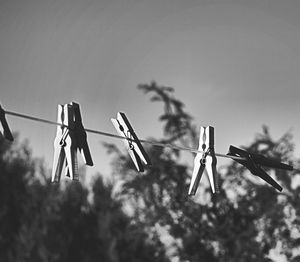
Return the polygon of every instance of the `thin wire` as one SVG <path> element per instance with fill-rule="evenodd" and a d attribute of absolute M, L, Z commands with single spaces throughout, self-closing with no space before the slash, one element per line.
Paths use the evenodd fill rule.
<path fill-rule="evenodd" d="M 27 119 L 31 120 L 45 123 L 55 125 L 65 126 L 60 124 L 59 123 L 43 119 L 22 114 L 10 111 L 5 111 L 5 115 L 6 114 L 18 117 Z"/>
<path fill-rule="evenodd" d="M 173 144 L 165 143 L 161 143 L 153 141 L 143 140 L 145 139 L 139 139 L 140 142 L 149 144 L 155 146 L 167 148 L 171 148 L 176 150 L 185 151 L 193 153 L 202 153 L 204 152 L 196 149 L 178 146 Z M 63 124 L 48 120 L 31 116 L 14 112 L 5 110 L 6 114 L 30 120 L 44 123 L 68 128 L 68 126 Z M 84 129 L 86 132 L 105 136 L 112 137 L 120 139 L 126 139 L 126 140 L 134 142 L 134 140 L 130 138 L 125 137 L 109 133 L 97 130 L 89 129 Z M 214 154 L 218 157 L 228 158 L 236 160 L 246 160 L 245 158 L 241 157 L 225 155 L 225 154 L 216 153 Z"/>
<path fill-rule="evenodd" d="M 34 121 L 40 122 L 57 126 L 66 127 L 68 128 L 68 125 L 66 125 L 52 121 L 44 119 L 31 116 L 18 113 L 10 111 L 5 111 L 6 114 L 22 118 L 27 119 Z M 96 130 L 89 129 L 85 129 L 86 132 L 102 135 L 107 136 L 123 139 L 127 139 L 121 136 L 117 135 L 116 135 L 109 133 Z"/>

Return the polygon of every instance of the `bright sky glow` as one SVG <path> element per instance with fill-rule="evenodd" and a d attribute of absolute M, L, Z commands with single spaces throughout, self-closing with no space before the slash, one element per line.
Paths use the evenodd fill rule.
<path fill-rule="evenodd" d="M 145 95 L 135 89 L 137 85 L 155 80 L 158 84 L 175 87 L 176 96 L 182 100 L 199 125 L 211 125 L 215 127 L 216 152 L 226 153 L 230 144 L 247 145 L 264 124 L 269 126 L 274 137 L 278 138 L 291 128 L 295 137 L 297 157 L 299 157 L 300 122 L 298 117 L 300 110 L 300 73 L 300 1 L 280 0 L 267 1 L 213 0 L 161 0 L 157 1 L 109 0 L 56 1 L 52 0 L 12 0 L 8 1 L 0 0 L 0 100 L 5 109 L 56 121 L 57 103 L 80 102 L 85 127 L 115 133 L 109 118 L 115 117 L 117 111 L 125 111 L 141 138 L 160 137 L 162 132 L 156 119 L 161 110 L 158 104 L 150 103 Z M 56 131 L 55 127 L 9 117 L 10 128 L 21 133 L 21 138 L 29 138 L 35 156 L 44 157 L 50 168 L 52 164 L 53 142 Z M 122 148 L 122 141 L 89 135 L 88 139 L 94 157 L 95 167 L 90 172 L 108 172 L 109 159 L 100 141 L 115 142 Z"/>

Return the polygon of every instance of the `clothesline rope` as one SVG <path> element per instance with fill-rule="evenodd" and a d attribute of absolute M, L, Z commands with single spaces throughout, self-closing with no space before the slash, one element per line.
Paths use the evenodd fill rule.
<path fill-rule="evenodd" d="M 179 146 L 173 144 L 156 142 L 154 141 L 150 141 L 142 139 L 139 139 L 140 142 L 149 144 L 153 146 L 168 148 L 171 148 L 176 150 L 185 151 L 193 153 L 203 153 L 203 151 L 200 151 L 196 149 Z M 30 120 L 47 124 L 51 124 L 52 125 L 65 127 L 69 128 L 68 126 L 63 124 L 48 120 L 28 115 L 18 113 L 6 110 L 5 109 L 5 114 Z M 135 142 L 132 139 L 102 131 L 85 128 L 86 132 L 104 136 L 111 137 L 119 139 L 124 139 Z M 214 154 L 218 157 L 228 158 L 236 160 L 246 160 L 245 158 L 241 157 L 225 155 L 225 154 L 216 153 Z"/>

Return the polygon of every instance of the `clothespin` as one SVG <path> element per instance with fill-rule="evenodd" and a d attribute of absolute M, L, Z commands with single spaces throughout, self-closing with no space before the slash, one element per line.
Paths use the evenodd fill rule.
<path fill-rule="evenodd" d="M 218 187 L 216 179 L 217 175 L 216 167 L 217 161 L 215 154 L 214 147 L 214 129 L 212 126 L 202 127 L 201 125 L 200 129 L 199 144 L 198 150 L 203 152 L 197 154 L 194 160 L 194 167 L 191 181 L 188 194 L 191 195 L 195 195 L 196 192 L 203 173 L 205 168 L 206 169 L 208 176 L 211 188 L 213 193 L 218 192 Z"/>
<path fill-rule="evenodd" d="M 82 123 L 82 119 L 80 109 L 80 105 L 77 103 L 73 102 L 70 104 L 72 104 L 74 112 L 74 129 L 76 138 L 77 146 L 83 158 L 86 165 L 93 166 L 93 163 L 91 155 L 87 141 L 87 136 L 86 132 Z"/>
<path fill-rule="evenodd" d="M 234 160 L 246 167 L 252 174 L 257 176 L 264 180 L 275 188 L 279 191 L 282 191 L 282 187 L 270 176 L 260 167 L 264 166 L 286 170 L 293 170 L 293 167 L 289 165 L 282 163 L 272 159 L 267 158 L 261 155 L 257 154 L 250 153 L 242 149 L 235 147 L 231 145 L 229 149 L 229 153 L 226 155 L 242 157 L 246 159 L 245 160 L 241 160 L 237 159 Z"/>
<path fill-rule="evenodd" d="M 69 104 L 64 105 L 58 105 L 58 115 L 57 122 L 62 125 L 57 127 L 57 131 L 56 136 L 54 142 L 54 157 L 52 173 L 52 182 L 59 182 L 63 169 L 65 169 L 65 174 L 74 180 L 78 180 L 79 176 L 78 174 L 77 151 L 76 136 L 75 138 L 74 127 L 75 126 L 74 119 L 74 113 L 73 106 Z"/>
<path fill-rule="evenodd" d="M 0 119 L 3 129 L 3 135 L 7 140 L 11 141 L 15 140 L 14 139 L 11 132 L 8 124 L 5 117 L 5 113 L 4 109 L 3 109 L 0 104 Z"/>
<path fill-rule="evenodd" d="M 117 114 L 117 119 L 113 119 L 113 117 L 111 120 L 119 135 L 124 137 L 127 138 L 123 140 L 126 147 L 136 167 L 139 172 L 143 172 L 144 168 L 142 162 L 143 161 L 145 165 L 151 165 L 151 162 L 149 158 L 141 144 L 137 136 L 134 131 L 133 127 L 130 125 L 129 121 L 126 116 L 125 113 L 119 112 Z"/>

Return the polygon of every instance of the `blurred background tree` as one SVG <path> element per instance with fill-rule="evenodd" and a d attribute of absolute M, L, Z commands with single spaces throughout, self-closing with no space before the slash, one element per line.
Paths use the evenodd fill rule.
<path fill-rule="evenodd" d="M 110 262 L 141 261 L 169 261 L 165 254 L 165 250 L 157 235 L 149 236 L 142 226 L 134 221 L 123 211 L 121 201 L 114 197 L 113 186 L 103 182 L 101 174 L 96 177 L 92 184 L 92 189 L 89 193 L 88 186 L 82 183 L 72 182 L 61 186 L 50 183 L 50 172 L 44 169 L 44 164 L 40 161 L 33 159 L 27 143 L 19 145 L 18 138 L 12 145 L 0 137 L 0 261 L 54 261 L 61 262 L 66 261 L 79 262 L 106 261 Z M 87 200 L 90 193 L 92 200 Z"/>
<path fill-rule="evenodd" d="M 226 167 L 219 170 L 219 178 L 220 194 L 211 196 L 210 188 L 201 183 L 196 196 L 191 198 L 187 197 L 188 188 L 192 171 L 185 165 L 181 163 L 181 152 L 164 148 L 152 147 L 146 149 L 154 165 L 143 174 L 136 174 L 134 167 L 128 155 L 121 152 L 113 145 L 109 145 L 109 151 L 114 153 L 114 173 L 123 183 L 121 195 L 124 201 L 132 206 L 132 218 L 142 224 L 150 232 L 169 235 L 165 243 L 168 248 L 170 256 L 176 261 L 282 261 L 300 261 L 299 201 L 299 172 L 297 168 L 299 161 L 292 156 L 294 147 L 291 132 L 286 133 L 279 140 L 273 141 L 268 128 L 264 126 L 261 134 L 258 134 L 250 145 L 244 148 L 250 152 L 263 154 L 283 162 L 293 161 L 297 170 L 290 172 L 279 170 L 267 170 L 284 188 L 283 192 L 279 193 L 263 181 L 253 175 L 242 166 L 233 161 Z M 150 95 L 152 101 L 163 103 L 163 113 L 159 118 L 162 123 L 165 137 L 157 142 L 174 142 L 178 145 L 191 147 L 195 148 L 198 143 L 196 126 L 193 122 L 193 118 L 184 110 L 184 104 L 173 96 L 173 89 L 169 87 L 162 87 L 153 83 L 140 85 L 139 89 Z M 276 251 L 281 254 L 280 259 L 274 255 Z"/>
<path fill-rule="evenodd" d="M 255 153 L 260 153 L 283 162 L 292 161 L 296 169 L 292 172 L 277 170 L 267 170 L 285 189 L 280 193 L 247 171 L 244 167 L 233 161 L 227 166 L 219 169 L 219 178 L 220 194 L 213 196 L 205 183 L 201 183 L 195 197 L 187 197 L 192 168 L 183 163 L 181 151 L 153 146 L 146 148 L 153 164 L 144 174 L 138 174 L 126 151 L 120 151 L 114 144 L 106 144 L 106 148 L 113 157 L 112 175 L 114 183 L 104 183 L 101 174 L 96 175 L 90 187 L 84 183 L 67 183 L 62 186 L 50 183 L 50 173 L 43 162 L 32 158 L 28 143 L 15 142 L 11 144 L 0 137 L 0 261 L 113 261 L 206 261 L 210 262 L 221 261 L 300 261 L 299 206 L 299 159 L 294 158 L 292 136 L 289 132 L 276 141 L 272 138 L 267 127 L 263 127 L 262 132 L 255 137 L 253 143 L 243 148 Z M 164 138 L 155 141 L 196 148 L 198 131 L 192 117 L 184 109 L 184 104 L 173 96 L 173 89 L 169 87 L 162 87 L 153 82 L 149 84 L 140 85 L 139 89 L 148 94 L 153 102 L 160 102 L 163 106 L 163 112 L 159 119 L 163 126 Z M 277 251 L 281 254 L 280 258 L 275 256 Z"/>

